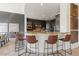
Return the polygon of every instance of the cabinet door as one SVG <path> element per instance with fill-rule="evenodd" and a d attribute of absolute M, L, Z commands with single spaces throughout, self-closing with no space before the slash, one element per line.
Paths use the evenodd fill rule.
<path fill-rule="evenodd" d="M 78 31 L 71 31 L 71 42 L 73 43 L 78 42 Z"/>
<path fill-rule="evenodd" d="M 71 16 L 78 16 L 78 6 L 72 3 L 70 6 L 71 12 L 70 10 L 71 14 L 70 12 Z"/>
<path fill-rule="evenodd" d="M 70 25 L 72 31 L 73 28 L 74 29 L 78 29 L 78 17 L 74 16 L 76 17 L 71 16 L 71 24 L 70 22 L 71 26 Z"/>
<path fill-rule="evenodd" d="M 70 5 L 70 23 L 71 35 L 71 42 L 73 43 L 78 42 L 78 6 L 72 3 Z"/>

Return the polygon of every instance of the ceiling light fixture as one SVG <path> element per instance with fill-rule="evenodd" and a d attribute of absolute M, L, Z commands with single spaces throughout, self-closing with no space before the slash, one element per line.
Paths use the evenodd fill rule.
<path fill-rule="evenodd" d="M 43 6 L 43 3 L 39 4 L 42 6 Z"/>

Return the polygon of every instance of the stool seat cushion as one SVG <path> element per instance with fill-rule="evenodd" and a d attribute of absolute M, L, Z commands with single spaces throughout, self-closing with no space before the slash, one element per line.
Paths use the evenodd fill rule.
<path fill-rule="evenodd" d="M 27 41 L 28 43 L 33 44 L 38 42 L 38 40 L 34 40 L 36 41 Z"/>
<path fill-rule="evenodd" d="M 57 42 L 51 42 L 53 41 L 49 42 L 48 40 L 45 40 L 46 43 L 51 44 L 55 44 Z"/>

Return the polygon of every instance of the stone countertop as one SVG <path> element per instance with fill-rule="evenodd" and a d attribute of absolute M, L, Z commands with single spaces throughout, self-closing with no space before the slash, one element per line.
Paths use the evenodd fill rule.
<path fill-rule="evenodd" d="M 41 34 L 52 35 L 64 34 L 69 34 L 69 32 L 27 32 L 27 35 L 34 35 Z"/>

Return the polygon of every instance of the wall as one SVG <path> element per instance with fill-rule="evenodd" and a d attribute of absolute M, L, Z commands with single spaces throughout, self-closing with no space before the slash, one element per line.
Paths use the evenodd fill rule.
<path fill-rule="evenodd" d="M 60 14 L 59 14 L 57 15 L 56 16 L 56 23 L 55 24 L 56 32 L 60 32 Z"/>
<path fill-rule="evenodd" d="M 3 11 L 16 13 L 24 14 L 24 11 L 25 3 L 0 3 L 0 11 Z"/>
<path fill-rule="evenodd" d="M 61 3 L 60 6 L 60 32 L 70 32 L 70 15 L 69 17 L 70 11 L 69 13 L 70 7 L 68 3 Z"/>
<path fill-rule="evenodd" d="M 0 23 L 19 23 L 20 28 L 19 26 L 20 30 L 20 32 L 24 32 L 24 15 L 23 14 L 19 14 L 7 12 L 4 12 L 0 11 Z"/>
<path fill-rule="evenodd" d="M 60 4 L 60 32 L 70 32 L 70 4 L 67 3 Z M 75 48 L 79 46 L 79 42 L 76 42 L 76 43 L 72 44 L 72 49 Z M 79 12 L 79 11 L 78 12 Z M 78 19 L 79 19 L 79 18 Z M 78 21 L 79 22 L 79 21 Z M 79 24 L 79 23 L 78 23 Z M 79 39 L 78 39 L 79 40 Z"/>

